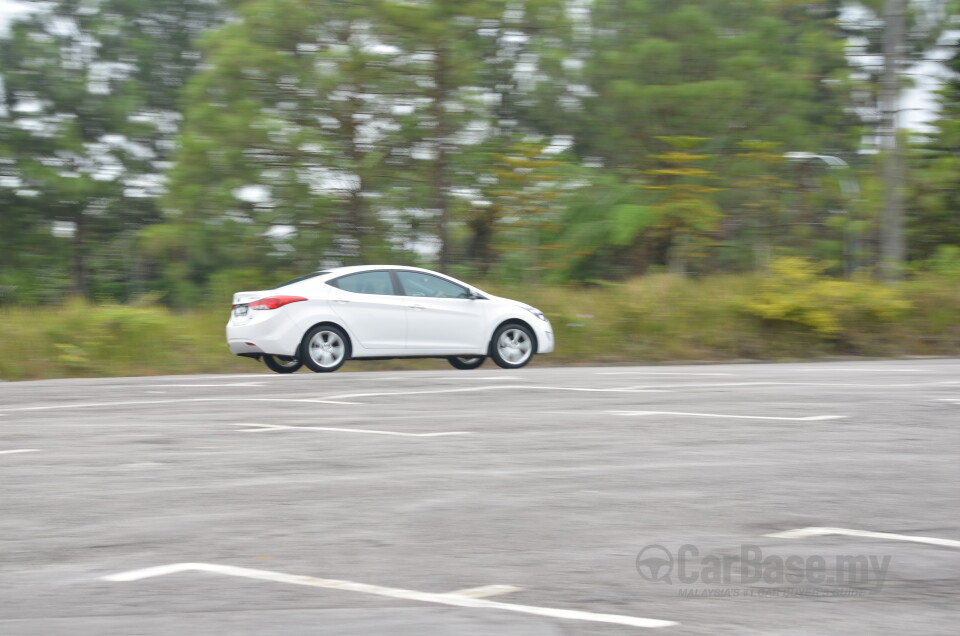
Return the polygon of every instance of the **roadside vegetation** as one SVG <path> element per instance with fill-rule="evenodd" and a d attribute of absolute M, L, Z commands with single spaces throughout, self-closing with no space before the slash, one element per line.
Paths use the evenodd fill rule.
<path fill-rule="evenodd" d="M 889 305 L 866 288 L 822 283 L 781 300 L 773 290 L 716 274 L 759 276 L 781 254 L 822 262 L 838 281 L 855 281 L 854 273 L 882 269 L 895 280 L 920 263 L 960 251 L 960 73 L 945 74 L 926 133 L 891 135 L 895 123 L 875 115 L 899 111 L 884 86 L 908 85 L 881 77 L 877 60 L 890 33 L 910 34 L 896 52 L 903 67 L 929 57 L 960 0 L 915 1 L 905 13 L 862 2 L 854 13 L 838 0 L 537 1 L 253 0 L 54 0 L 33 3 L 0 31 L 0 303 L 56 306 L 72 295 L 100 303 L 128 303 L 151 293 L 158 304 L 180 313 L 218 306 L 224 295 L 326 266 L 381 263 L 423 266 L 470 280 L 521 280 L 526 287 L 600 284 L 610 300 L 570 336 L 587 342 L 601 321 L 600 343 L 643 332 L 628 353 L 618 345 L 583 345 L 610 355 L 774 355 L 778 346 L 735 322 L 758 317 L 813 331 L 833 348 L 852 346 L 845 326 L 855 315 L 829 316 L 802 307 L 817 300 Z M 670 334 L 679 315 L 695 322 L 709 315 L 697 340 Z M 744 286 L 766 296 L 748 309 L 728 306 Z M 960 50 L 951 50 L 945 66 L 960 72 Z M 677 303 L 667 312 L 650 304 L 662 296 Z M 540 292 L 549 298 L 576 294 L 551 286 Z M 685 284 L 660 274 L 665 271 L 698 279 Z"/>
<path fill-rule="evenodd" d="M 908 281 L 894 286 L 877 284 L 866 278 L 843 281 L 824 275 L 809 261 L 790 258 L 777 261 L 767 275 L 720 275 L 692 278 L 667 273 L 653 274 L 619 283 L 598 283 L 586 286 L 495 284 L 480 285 L 492 293 L 522 299 L 546 311 L 557 333 L 558 351 L 534 362 L 541 365 L 807 359 L 836 356 L 960 356 L 960 273 L 945 268 L 916 274 Z M 216 308 L 178 312 L 146 298 L 138 304 L 97 304 L 75 299 L 60 306 L 8 307 L 0 309 L 0 380 L 18 380 L 48 378 L 167 374 L 267 372 L 261 364 L 229 354 L 223 336 L 229 299 L 228 295 Z M 346 370 L 447 367 L 442 361 L 422 360 L 348 363 Z"/>
<path fill-rule="evenodd" d="M 540 306 L 556 326 L 558 350 L 536 364 L 565 364 L 797 359 L 828 356 L 958 355 L 960 337 L 960 48 L 947 41 L 960 0 L 843 3 L 838 0 L 770 1 L 400 0 L 53 0 L 29 3 L 0 31 L 0 379 L 211 372 L 260 372 L 265 366 L 230 355 L 223 340 L 230 296 L 327 267 L 383 263 L 427 267 Z M 899 73 L 936 52 L 945 61 L 926 132 L 899 128 L 896 113 L 908 110 Z M 443 362 L 418 361 L 347 364 L 348 368 L 435 368 Z"/>

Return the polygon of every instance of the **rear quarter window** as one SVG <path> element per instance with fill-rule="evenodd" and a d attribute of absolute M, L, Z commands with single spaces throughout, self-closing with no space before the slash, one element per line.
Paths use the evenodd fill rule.
<path fill-rule="evenodd" d="M 326 271 L 318 271 L 291 279 L 277 285 L 272 289 L 277 289 L 295 284 L 301 282 L 309 280 L 328 273 L 330 273 Z"/>

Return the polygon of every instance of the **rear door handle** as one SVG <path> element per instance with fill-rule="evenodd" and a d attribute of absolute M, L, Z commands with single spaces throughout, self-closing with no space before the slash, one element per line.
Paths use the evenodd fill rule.
<path fill-rule="evenodd" d="M 349 300 L 337 299 L 333 302 L 335 302 L 338 304 L 347 304 L 351 302 Z"/>
<path fill-rule="evenodd" d="M 423 306 L 419 304 L 413 304 L 408 306 L 410 307 L 410 308 L 415 310 L 419 310 L 423 309 Z"/>

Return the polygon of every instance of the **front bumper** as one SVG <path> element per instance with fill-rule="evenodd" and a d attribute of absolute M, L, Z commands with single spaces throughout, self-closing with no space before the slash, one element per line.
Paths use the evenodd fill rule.
<path fill-rule="evenodd" d="M 552 326 L 548 321 L 538 321 L 533 326 L 536 334 L 538 347 L 537 354 L 544 354 L 553 352 L 555 344 Z"/>

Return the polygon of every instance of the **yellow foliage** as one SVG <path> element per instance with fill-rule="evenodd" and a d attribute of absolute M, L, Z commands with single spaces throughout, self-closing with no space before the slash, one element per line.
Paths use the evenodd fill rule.
<path fill-rule="evenodd" d="M 844 281 L 827 278 L 822 273 L 822 268 L 807 259 L 791 257 L 776 260 L 772 265 L 770 274 L 763 282 L 756 298 L 746 303 L 746 311 L 763 319 L 790 322 L 804 326 L 821 335 L 835 337 L 870 324 L 882 325 L 897 320 L 912 306 L 898 290 L 867 281 Z"/>

